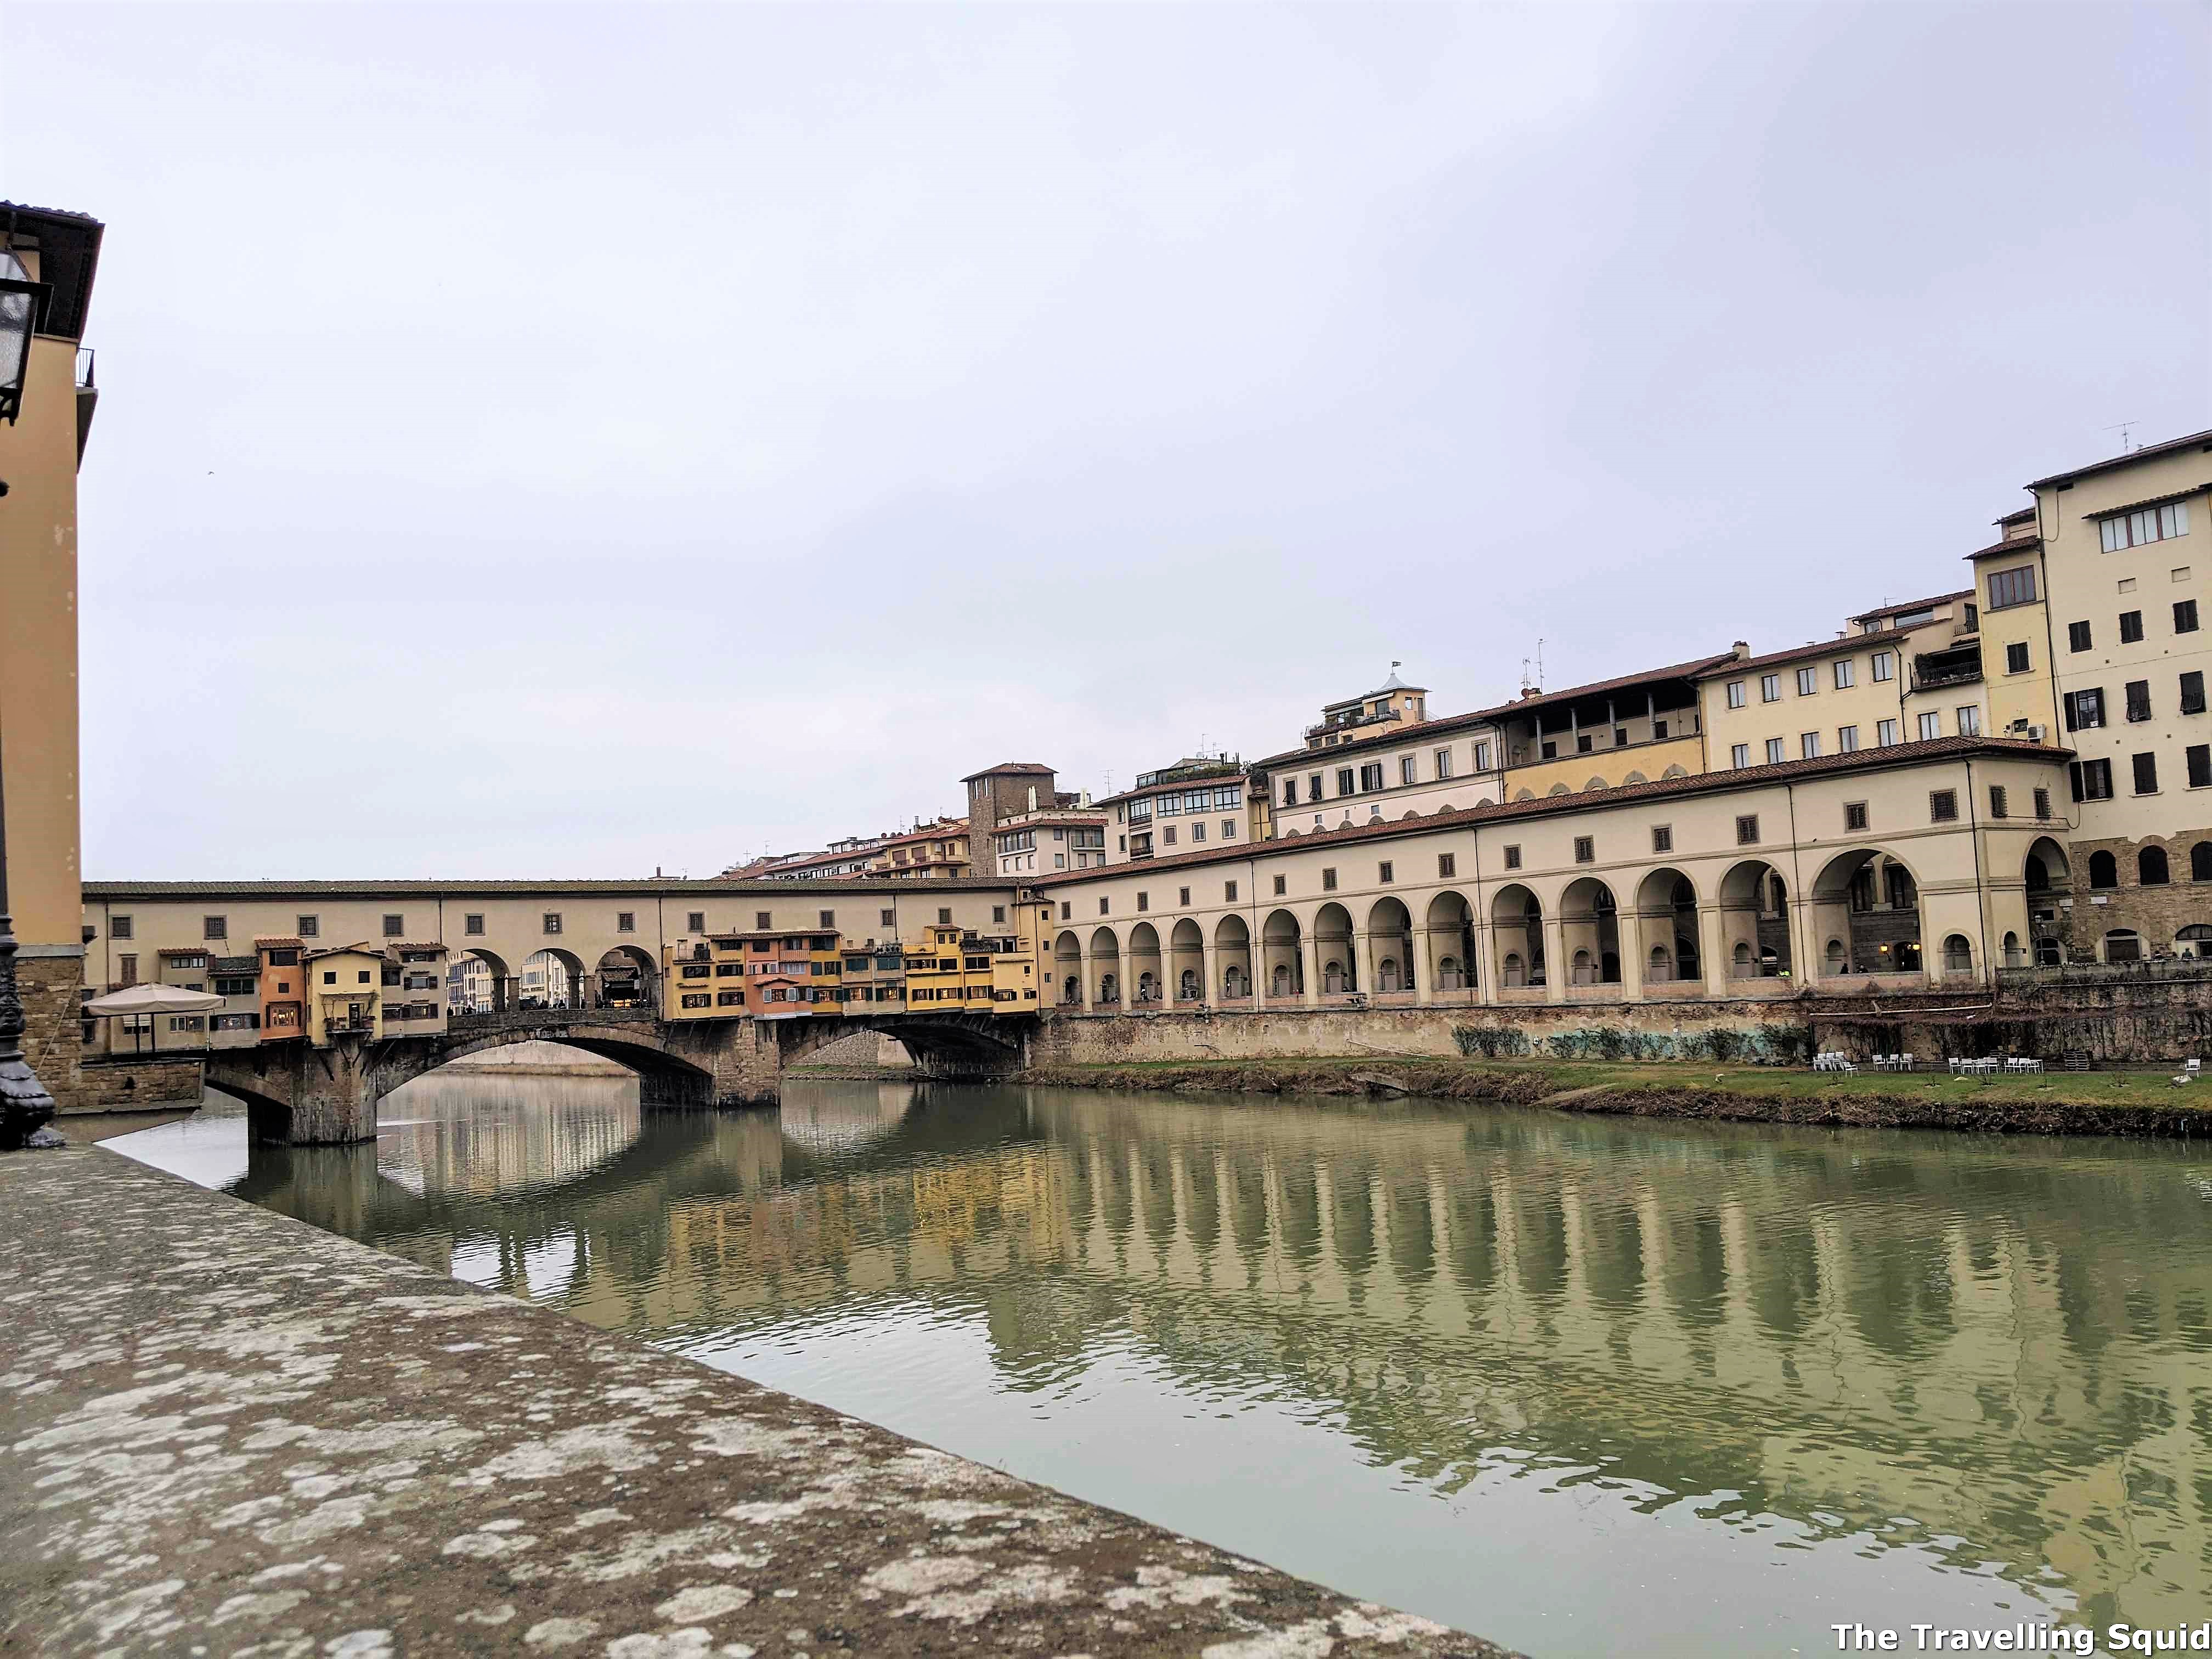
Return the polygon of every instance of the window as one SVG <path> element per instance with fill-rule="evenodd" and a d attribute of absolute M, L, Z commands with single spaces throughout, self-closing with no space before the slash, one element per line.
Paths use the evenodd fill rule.
<path fill-rule="evenodd" d="M 1736 769 L 1742 769 L 1750 766 L 1750 752 L 1748 744 L 1735 744 L 1731 748 L 1731 766 Z"/>
<path fill-rule="evenodd" d="M 1671 825 L 1658 825 L 1652 828 L 1652 850 L 1656 854 L 1669 853 L 1673 848 Z"/>
<path fill-rule="evenodd" d="M 1378 879 L 1381 884 L 1389 884 L 1394 881 L 1394 861 L 1385 860 L 1378 862 Z"/>
<path fill-rule="evenodd" d="M 1833 662 L 1832 678 L 1835 689 L 1841 690 L 1850 689 L 1855 684 L 1855 662 L 1851 659 L 1846 659 Z"/>
<path fill-rule="evenodd" d="M 1223 819 L 1220 826 L 1221 836 L 1223 840 L 1235 839 L 1237 833 L 1237 824 L 1234 819 Z"/>
<path fill-rule="evenodd" d="M 1818 758 L 1821 752 L 1821 744 L 1820 734 L 1817 732 L 1809 732 L 1800 734 L 1801 758 L 1808 759 Z"/>
<path fill-rule="evenodd" d="M 2185 715 L 2206 713 L 2204 677 L 2201 671 L 2190 671 L 2181 673 L 2179 681 L 2179 712 Z"/>
<path fill-rule="evenodd" d="M 1728 683 L 1726 689 L 1726 705 L 1732 709 L 1741 709 L 1746 706 L 1746 683 L 1739 680 Z"/>
<path fill-rule="evenodd" d="M 618 912 L 617 918 L 617 932 L 621 933 L 634 933 L 635 929 L 635 912 Z"/>
<path fill-rule="evenodd" d="M 118 915 L 110 917 L 109 927 L 111 938 L 116 940 L 129 940 L 134 938 L 134 921 L 132 916 L 128 915 Z"/>
<path fill-rule="evenodd" d="M 1929 711 L 1920 714 L 1917 718 L 1917 735 L 1919 740 L 1925 741 L 1936 739 L 1942 736 L 1942 726 L 1940 711 Z"/>
<path fill-rule="evenodd" d="M 2138 852 L 2138 881 L 2141 885 L 2162 885 L 2169 883 L 2169 866 L 2166 851 L 2156 846 L 2146 846 Z"/>
<path fill-rule="evenodd" d="M 1765 745 L 1765 763 L 1769 764 L 1780 763 L 1785 757 L 1784 740 L 1779 737 L 1767 739 Z"/>
<path fill-rule="evenodd" d="M 1796 670 L 1796 688 L 1798 696 L 1814 696 L 1817 690 L 1817 669 L 1808 666 Z"/>
<path fill-rule="evenodd" d="M 1177 843 L 1177 825 L 1165 825 L 1161 830 L 1161 845 L 1165 846 L 1172 846 Z"/>
<path fill-rule="evenodd" d="M 1518 869 L 1522 867 L 1522 849 L 1518 844 L 1506 846 L 1504 850 L 1504 866 L 1508 869 Z"/>
<path fill-rule="evenodd" d="M 2153 752 L 2140 752 L 2132 755 L 2133 793 L 2137 795 L 2153 794 L 2158 792 L 2156 754 Z"/>
<path fill-rule="evenodd" d="M 1762 702 L 1771 702 L 1780 700 L 1780 679 L 1778 674 L 1765 674 L 1760 678 Z"/>
<path fill-rule="evenodd" d="M 1234 881 L 1224 882 L 1224 902 L 1235 903 L 1238 899 L 1238 884 Z"/>
<path fill-rule="evenodd" d="M 2148 722 L 2152 717 L 2148 681 L 2126 682 L 2124 690 L 2124 696 L 2125 719 L 2131 723 Z"/>
<path fill-rule="evenodd" d="M 1446 780 L 1453 776 L 1453 759 L 1451 749 L 1444 748 L 1433 751 L 1433 761 L 1436 778 L 1439 781 Z"/>
<path fill-rule="evenodd" d="M 1969 705 L 1958 708 L 1955 711 L 1957 732 L 1963 737 L 1980 736 L 1980 722 L 1978 705 Z"/>
<path fill-rule="evenodd" d="M 2197 602 L 2191 599 L 2177 602 L 2172 605 L 2173 619 L 2173 630 L 2177 635 L 2197 631 L 2199 626 L 2197 614 Z"/>
<path fill-rule="evenodd" d="M 384 914 L 381 919 L 383 937 L 398 939 L 404 934 L 404 915 L 397 913 Z"/>
<path fill-rule="evenodd" d="M 1322 871 L 1322 885 L 1323 890 L 1334 890 L 1337 886 L 1337 871 L 1333 867 L 1327 867 Z"/>
<path fill-rule="evenodd" d="M 1958 817 L 1957 793 L 1950 788 L 1929 792 L 1929 817 L 1932 823 L 1955 822 Z"/>
<path fill-rule="evenodd" d="M 1654 741 L 1663 741 L 1668 738 L 1669 729 L 1668 721 L 1655 719 L 1652 722 L 1652 737 Z"/>
<path fill-rule="evenodd" d="M 2064 701 L 2067 730 L 2101 728 L 2105 724 L 2103 695 L 2101 688 L 2093 688 L 2069 693 Z"/>
<path fill-rule="evenodd" d="M 1455 877 L 1455 854 L 1445 853 L 1437 855 L 1437 873 L 1440 878 L 1449 878 Z"/>
<path fill-rule="evenodd" d="M 2033 790 L 2033 802 L 2035 816 L 2039 821 L 2047 821 L 2052 817 L 2052 806 L 2051 791 L 2045 787 L 2038 787 Z"/>
<path fill-rule="evenodd" d="M 1626 746 L 1629 741 L 1628 732 L 1626 727 L 1616 726 L 1613 732 L 1613 744 L 1616 747 Z"/>
<path fill-rule="evenodd" d="M 2143 637 L 2142 615 L 2139 610 L 2121 613 L 2119 619 L 2119 635 L 2121 644 L 2140 642 Z"/>
<path fill-rule="evenodd" d="M 1273 877 L 1272 889 L 1273 896 L 1284 896 L 1286 892 L 1286 876 L 1279 874 Z"/>
<path fill-rule="evenodd" d="M 1149 911 L 1149 891 L 1140 890 L 1136 894 L 1136 908 L 1139 913 Z"/>
<path fill-rule="evenodd" d="M 1291 806 L 1297 804 L 1297 787 L 1296 778 L 1285 780 L 1283 799 L 1283 804 L 1286 806 Z"/>
<path fill-rule="evenodd" d="M 1188 887 L 1182 887 L 1178 890 L 1178 904 L 1180 908 L 1188 908 L 1191 903 L 1191 890 Z"/>
<path fill-rule="evenodd" d="M 2189 746 L 2185 751 L 2188 781 L 2189 787 L 2193 788 L 2212 787 L 2212 745 L 2197 744 Z"/>
<path fill-rule="evenodd" d="M 1362 792 L 1379 791 L 1385 787 L 1384 768 L 1381 762 L 1365 763 L 1360 768 L 1359 783 Z"/>
<path fill-rule="evenodd" d="M 1412 785 L 1417 781 L 1417 762 L 1413 756 L 1401 757 L 1400 766 L 1401 785 Z"/>
<path fill-rule="evenodd" d="M 2034 568 L 2031 564 L 1991 573 L 1989 580 L 1989 607 L 1993 611 L 2034 602 L 2037 597 Z"/>
<path fill-rule="evenodd" d="M 210 940 L 221 940 L 227 938 L 227 917 L 221 915 L 204 915 L 203 921 L 204 939 Z"/>
<path fill-rule="evenodd" d="M 1882 651 L 1873 653 L 1872 660 L 1872 678 L 1875 682 L 1880 683 L 1892 681 L 1895 676 L 1896 658 L 1894 652 Z"/>
<path fill-rule="evenodd" d="M 1990 814 L 1993 819 L 2003 819 L 2008 817 L 2007 789 L 2005 786 L 1992 784 L 1989 788 Z"/>
<path fill-rule="evenodd" d="M 1312 802 L 1318 802 L 1323 799 L 1323 775 L 1317 773 L 1308 775 L 1308 799 Z"/>
<path fill-rule="evenodd" d="M 1594 836 L 1575 836 L 1573 842 L 1573 860 L 1577 863 L 1588 864 L 1595 861 Z"/>
<path fill-rule="evenodd" d="M 938 910 L 938 921 L 939 925 L 950 925 L 952 921 L 952 914 L 950 907 L 940 907 Z M 767 924 L 765 915 L 763 915 L 762 924 L 764 927 Z"/>
<path fill-rule="evenodd" d="M 562 930 L 562 920 L 561 913 L 544 913 L 542 920 L 543 931 L 545 934 L 555 935 L 561 933 Z"/>
<path fill-rule="evenodd" d="M 1855 725 L 1838 727 L 1838 753 L 1849 753 L 1857 751 L 1859 745 L 1858 728 Z"/>
<path fill-rule="evenodd" d="M 1899 740 L 1899 721 L 1893 719 L 1887 719 L 1877 721 L 1877 747 L 1894 746 Z"/>
<path fill-rule="evenodd" d="M 135 954 L 125 953 L 118 957 L 118 970 L 121 983 L 127 987 L 137 982 L 137 958 Z"/>
<path fill-rule="evenodd" d="M 485 933 L 484 916 L 482 913 L 466 913 L 464 919 L 464 934 L 470 936 L 481 936 Z M 703 927 L 703 920 L 695 915 L 694 921 L 695 929 Z M 309 936 L 304 929 L 302 937 Z M 303 921 L 313 919 L 303 917 Z"/>
<path fill-rule="evenodd" d="M 2190 533 L 2188 503 L 2178 502 L 2112 516 L 2099 521 L 2102 551 L 2109 553 L 2176 538 Z"/>
<path fill-rule="evenodd" d="M 2113 794 L 2110 759 L 2100 759 L 2069 763 L 2069 780 L 2072 785 L 2073 798 L 2076 800 L 2105 800 L 2112 799 Z"/>
<path fill-rule="evenodd" d="M 1867 802 L 1846 802 L 1844 809 L 1844 828 L 1847 833 L 1864 831 L 1869 828 L 1869 810 Z"/>
<path fill-rule="evenodd" d="M 772 927 L 772 912 L 756 912 L 755 925 L 756 929 L 764 931 Z M 948 914 L 940 911 L 939 921 L 949 921 L 950 918 Z"/>
<path fill-rule="evenodd" d="M 1062 902 L 1060 906 L 1060 920 L 1064 921 L 1072 920 L 1072 902 Z"/>
<path fill-rule="evenodd" d="M 1102 915 L 1109 914 L 1109 898 L 1106 896 L 1101 896 L 1098 901 L 1098 913 Z"/>
<path fill-rule="evenodd" d="M 337 982 L 337 975 L 335 971 L 325 971 L 323 975 L 323 983 L 327 986 L 334 986 Z"/>
<path fill-rule="evenodd" d="M 2093 646 L 2091 624 L 2085 620 L 2068 623 L 2069 650 L 2074 653 L 2090 650 Z"/>
<path fill-rule="evenodd" d="M 1742 815 L 1737 817 L 1735 821 L 1736 838 L 1738 845 L 1748 845 L 1756 844 L 1759 839 L 1759 820 L 1756 815 Z"/>

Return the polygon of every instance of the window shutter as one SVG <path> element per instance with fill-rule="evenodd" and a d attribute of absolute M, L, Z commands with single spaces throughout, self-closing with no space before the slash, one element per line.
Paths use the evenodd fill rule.
<path fill-rule="evenodd" d="M 2078 761 L 2069 763 L 2069 781 L 2072 800 L 2079 802 L 2084 799 L 2084 791 L 2081 763 Z"/>
<path fill-rule="evenodd" d="M 2078 706 L 2076 695 L 2069 695 L 2063 700 L 2066 729 L 2070 732 L 2078 729 Z M 2077 783 L 2075 799 L 2080 799 Z"/>

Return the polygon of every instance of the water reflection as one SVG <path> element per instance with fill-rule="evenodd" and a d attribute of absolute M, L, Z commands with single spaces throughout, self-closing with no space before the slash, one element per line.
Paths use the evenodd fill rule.
<path fill-rule="evenodd" d="M 802 1085 L 775 1117 L 637 1114 L 634 1085 L 565 1079 L 420 1096 L 374 1151 L 257 1152 L 232 1190 L 289 1214 L 664 1344 L 1324 1578 L 1547 1652 L 1723 1652 L 1825 1650 L 1830 1619 L 1999 1620 L 2058 1609 L 2152 1625 L 2203 1616 L 2212 1580 L 2210 1164 L 2175 1148 L 1581 1121 L 1548 1115 L 902 1085 Z"/>

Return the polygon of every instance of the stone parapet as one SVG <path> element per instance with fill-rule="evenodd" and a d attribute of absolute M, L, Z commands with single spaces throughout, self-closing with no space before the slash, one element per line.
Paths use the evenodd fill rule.
<path fill-rule="evenodd" d="M 22 1043 L 26 1058 L 62 1113 L 83 1109 L 80 1062 L 82 1048 L 79 1013 L 84 963 L 80 955 L 18 955 L 15 963 L 18 990 L 25 1011 L 26 1028 Z"/>
<path fill-rule="evenodd" d="M 50 1290 L 16 1297 L 0 1331 L 0 1642 L 22 1654 L 233 1652 L 380 1654 L 921 1654 L 1322 1655 L 1340 1659 L 1502 1659 L 1491 1644 L 1321 1587 L 567 1317 L 489 1292 L 94 1148 L 0 1159 L 0 1214 Z"/>

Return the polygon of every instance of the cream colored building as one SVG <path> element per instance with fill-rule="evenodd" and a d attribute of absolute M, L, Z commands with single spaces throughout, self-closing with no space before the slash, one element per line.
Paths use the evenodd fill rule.
<path fill-rule="evenodd" d="M 76 1008 L 82 951 L 77 931 L 80 845 L 77 572 L 78 548 L 77 474 L 96 399 L 88 354 L 81 348 L 104 228 L 83 215 L 0 203 L 0 276 L 40 284 L 17 404 L 0 429 L 0 766 L 3 764 L 8 899 L 18 945 L 16 975 L 27 1021 L 23 1046 L 32 1067 L 64 1110 L 76 1103 L 80 1043 Z"/>
<path fill-rule="evenodd" d="M 1186 757 L 1170 766 L 1139 775 L 1133 789 L 1099 800 L 1094 805 L 1112 821 L 1103 823 L 1104 862 L 1108 866 L 1168 855 L 1190 848 L 1239 843 L 1252 838 L 1245 767 L 1234 757 Z"/>
<path fill-rule="evenodd" d="M 1249 1007 L 1325 1006 L 1335 1000 L 1508 1004 L 1771 996 L 1777 977 L 1841 993 L 1978 985 L 2028 951 L 2027 861 L 2064 836 L 2063 750 L 1994 739 L 1949 738 L 1733 772 L 1692 775 L 1196 853 L 1095 874 L 1038 878 L 1038 892 L 1054 908 L 1042 1001 L 1060 1008 L 1129 1008 L 1146 981 L 1169 988 L 1170 1000 Z"/>
<path fill-rule="evenodd" d="M 1249 798 L 1255 836 L 1264 840 L 1474 805 L 1500 799 L 1503 754 L 1498 727 L 1487 712 L 1431 720 L 1427 689 L 1402 683 L 1395 672 L 1375 690 L 1327 705 L 1299 747 L 1266 757 L 1249 769 Z"/>

